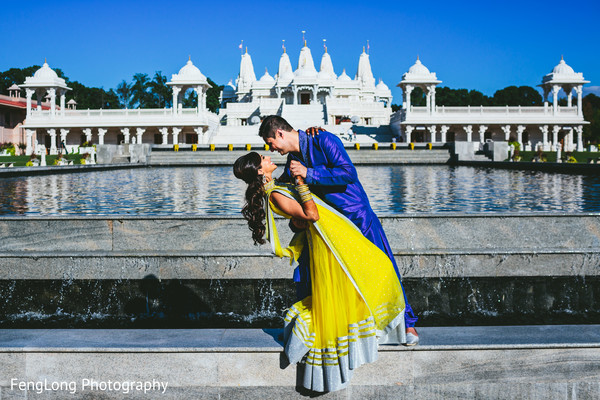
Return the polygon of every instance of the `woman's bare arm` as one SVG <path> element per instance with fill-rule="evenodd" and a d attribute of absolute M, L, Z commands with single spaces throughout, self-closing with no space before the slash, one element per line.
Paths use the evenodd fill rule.
<path fill-rule="evenodd" d="M 306 202 L 301 204 L 294 200 L 280 193 L 272 192 L 271 195 L 271 199 L 277 208 L 294 218 L 312 222 L 318 221 L 319 215 L 315 202 L 312 199 Z"/>

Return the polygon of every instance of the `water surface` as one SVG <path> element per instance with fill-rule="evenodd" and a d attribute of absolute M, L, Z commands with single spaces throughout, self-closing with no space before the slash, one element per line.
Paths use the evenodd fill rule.
<path fill-rule="evenodd" d="M 243 205 L 244 183 L 234 178 L 231 167 L 176 167 L 129 169 L 0 179 L 0 214 L 7 215 L 21 214 L 30 215 L 108 215 L 112 214 L 151 215 L 193 214 L 198 215 L 238 215 Z M 461 212 L 472 213 L 507 212 L 600 212 L 600 177 L 539 172 L 439 165 L 435 166 L 359 166 L 356 170 L 377 214 Z"/>

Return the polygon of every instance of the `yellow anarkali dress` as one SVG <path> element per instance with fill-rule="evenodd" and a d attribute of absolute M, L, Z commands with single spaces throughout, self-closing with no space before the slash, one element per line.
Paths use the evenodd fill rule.
<path fill-rule="evenodd" d="M 308 389 L 321 392 L 343 389 L 350 380 L 353 371 L 362 364 L 376 361 L 378 343 L 405 343 L 404 324 L 404 298 L 401 286 L 392 264 L 387 255 L 365 237 L 349 219 L 313 195 L 320 217 L 317 222 L 309 224 L 309 228 L 295 235 L 287 248 L 281 247 L 275 225 L 274 213 L 290 218 L 270 201 L 270 194 L 275 191 L 295 200 L 299 198 L 293 186 L 269 184 L 265 188 L 268 199 L 266 203 L 267 235 L 275 255 L 289 257 L 293 264 L 298 258 L 304 245 L 309 245 L 312 294 L 291 306 L 285 317 L 284 338 L 286 355 L 291 363 L 300 363 L 299 367 L 304 367 L 303 385 Z"/>

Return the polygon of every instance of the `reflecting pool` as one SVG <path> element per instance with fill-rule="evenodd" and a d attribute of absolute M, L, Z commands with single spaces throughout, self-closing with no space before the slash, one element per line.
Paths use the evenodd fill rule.
<path fill-rule="evenodd" d="M 0 179 L 0 215 L 106 215 L 110 214 L 155 215 L 189 214 L 202 215 L 238 215 L 243 205 L 244 183 L 234 178 L 231 167 L 173 167 L 132 169 Z M 461 212 L 474 213 L 499 212 L 600 212 L 600 177 L 526 171 L 520 171 L 439 165 L 435 166 L 399 166 L 357 166 L 359 176 L 377 214 Z"/>

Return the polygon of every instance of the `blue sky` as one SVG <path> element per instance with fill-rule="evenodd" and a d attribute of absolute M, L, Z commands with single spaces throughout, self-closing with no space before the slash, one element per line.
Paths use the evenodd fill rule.
<path fill-rule="evenodd" d="M 238 76 L 240 57 L 238 46 L 242 39 L 252 57 L 256 74 L 259 78 L 267 67 L 272 76 L 276 74 L 283 38 L 295 69 L 304 31 L 318 70 L 325 38 L 337 75 L 345 68 L 350 76 L 354 76 L 362 48 L 369 39 L 372 69 L 376 79 L 382 78 L 392 90 L 395 103 L 400 103 L 400 90 L 395 86 L 417 57 L 449 87 L 475 89 L 491 95 L 498 89 L 511 85 L 536 85 L 564 56 L 566 62 L 585 77 L 600 96 L 600 31 L 596 24 L 600 17 L 600 2 L 533 1 L 473 2 L 439 1 L 312 1 L 182 1 L 171 3 L 154 1 L 136 2 L 102 1 L 83 1 L 27 2 L 4 2 L 0 31 L 3 41 L 0 70 L 43 63 L 45 57 L 51 67 L 61 67 L 70 79 L 92 86 L 114 88 L 122 80 L 130 81 L 134 73 L 162 71 L 168 78 L 185 64 L 189 55 L 202 72 L 221 85 Z"/>

